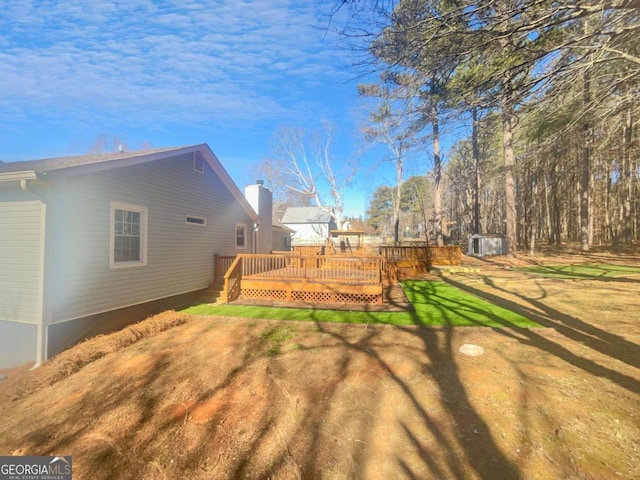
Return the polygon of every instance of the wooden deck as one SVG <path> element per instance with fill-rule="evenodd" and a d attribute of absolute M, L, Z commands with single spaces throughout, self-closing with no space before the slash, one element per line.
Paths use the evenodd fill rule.
<path fill-rule="evenodd" d="M 239 298 L 275 302 L 304 302 L 310 304 L 364 304 L 381 305 L 384 300 L 384 286 L 397 285 L 398 279 L 414 277 L 426 273 L 431 265 L 442 264 L 460 264 L 460 249 L 456 247 L 382 247 L 378 255 L 345 255 L 303 254 L 298 251 L 273 253 L 269 255 L 256 255 L 242 254 L 235 257 L 215 257 L 215 278 L 224 278 L 224 286 L 221 297 L 222 302 L 231 302 Z"/>
<path fill-rule="evenodd" d="M 382 257 L 370 255 L 348 257 L 342 256 L 306 256 L 294 254 L 274 254 L 270 255 L 238 255 L 225 275 L 225 285 L 223 293 L 223 301 L 233 301 L 239 297 L 253 299 L 304 301 L 312 303 L 382 303 Z"/>

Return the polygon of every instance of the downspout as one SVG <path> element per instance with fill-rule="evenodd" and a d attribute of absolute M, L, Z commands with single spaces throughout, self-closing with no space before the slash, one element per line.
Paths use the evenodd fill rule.
<path fill-rule="evenodd" d="M 36 360 L 32 369 L 38 368 L 47 358 L 47 329 L 45 323 L 45 265 L 46 243 L 46 228 L 47 204 L 43 198 L 31 189 L 30 184 L 30 180 L 24 179 L 20 179 L 20 190 L 41 200 L 42 206 L 40 227 L 41 228 L 40 251 L 39 280 L 39 311 L 36 335 Z"/>
<path fill-rule="evenodd" d="M 257 222 L 254 222 L 253 225 L 252 253 L 257 255 L 257 241 L 259 225 Z"/>

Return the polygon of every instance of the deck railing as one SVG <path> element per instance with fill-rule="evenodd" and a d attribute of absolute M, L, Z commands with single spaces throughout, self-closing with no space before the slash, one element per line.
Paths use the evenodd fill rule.
<path fill-rule="evenodd" d="M 270 279 L 279 279 L 286 278 L 295 280 L 318 281 L 330 281 L 340 283 L 375 284 L 380 282 L 382 267 L 382 260 L 381 256 L 366 255 L 346 257 L 341 255 L 310 255 L 288 254 L 254 255 L 242 254 L 242 277 L 248 277 Z"/>
<path fill-rule="evenodd" d="M 233 262 L 237 256 L 222 256 L 214 253 L 214 280 L 223 279 L 226 273 Z"/>
<path fill-rule="evenodd" d="M 237 299 L 241 291 L 241 281 L 243 260 L 241 255 L 237 255 L 228 270 L 224 275 L 224 287 L 221 296 L 221 300 L 225 303 L 227 303 Z"/>

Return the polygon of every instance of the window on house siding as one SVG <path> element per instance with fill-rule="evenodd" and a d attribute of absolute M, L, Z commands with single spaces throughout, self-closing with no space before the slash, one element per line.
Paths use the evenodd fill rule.
<path fill-rule="evenodd" d="M 236 249 L 242 249 L 247 248 L 247 224 L 236 224 Z"/>
<path fill-rule="evenodd" d="M 206 226 L 207 224 L 207 220 L 205 217 L 201 217 L 188 215 L 185 218 L 185 222 L 188 224 L 193 224 L 197 225 Z"/>
<path fill-rule="evenodd" d="M 141 266 L 146 265 L 147 231 L 147 208 L 138 206 L 111 202 L 111 242 L 110 263 L 111 267 Z"/>

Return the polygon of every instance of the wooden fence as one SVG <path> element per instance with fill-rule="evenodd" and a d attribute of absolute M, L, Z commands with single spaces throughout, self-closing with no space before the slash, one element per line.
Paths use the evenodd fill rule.
<path fill-rule="evenodd" d="M 323 255 L 325 252 L 325 244 L 319 245 L 296 245 L 292 247 L 294 253 L 302 255 Z"/>
<path fill-rule="evenodd" d="M 431 266 L 461 265 L 461 251 L 459 247 L 455 246 L 450 246 L 440 247 L 424 246 L 383 246 L 379 247 L 380 254 L 385 259 L 384 272 L 390 283 L 395 284 L 402 278 L 409 278 L 428 271 Z"/>
<path fill-rule="evenodd" d="M 428 249 L 428 266 L 457 266 L 461 265 L 462 257 L 462 252 L 459 246 L 430 247 Z"/>
<path fill-rule="evenodd" d="M 430 247 L 424 246 L 380 246 L 379 249 L 381 255 L 388 260 L 411 260 L 427 262 L 428 258 L 428 251 Z"/>
<path fill-rule="evenodd" d="M 457 246 L 445 246 L 441 247 L 433 246 L 381 246 L 379 249 L 381 255 L 389 261 L 408 261 L 421 262 L 428 267 L 434 265 L 434 266 L 443 265 L 461 265 L 461 249 Z"/>

